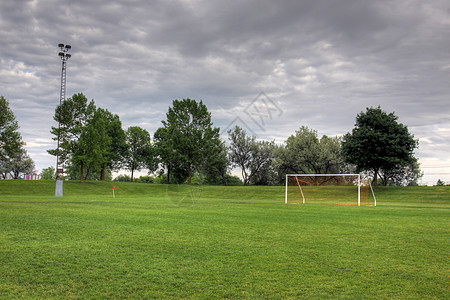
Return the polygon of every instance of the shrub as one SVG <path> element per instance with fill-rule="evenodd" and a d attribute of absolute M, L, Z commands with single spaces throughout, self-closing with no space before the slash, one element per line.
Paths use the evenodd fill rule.
<path fill-rule="evenodd" d="M 130 176 L 121 174 L 122 175 L 118 175 L 114 180 L 114 181 L 123 182 L 131 182 L 131 180 Z"/>

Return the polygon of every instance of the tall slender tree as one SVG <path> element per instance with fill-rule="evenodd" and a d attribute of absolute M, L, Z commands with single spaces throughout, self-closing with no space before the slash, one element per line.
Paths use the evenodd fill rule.
<path fill-rule="evenodd" d="M 80 166 L 80 180 L 84 181 L 92 171 L 99 170 L 108 163 L 108 157 L 111 140 L 107 133 L 107 120 L 104 115 L 104 111 L 97 109 L 92 116 L 87 122 L 85 126 L 81 129 L 81 133 L 77 144 L 73 149 L 72 158 L 72 162 Z"/>
<path fill-rule="evenodd" d="M 176 183 L 180 183 L 185 181 L 187 177 L 187 173 L 186 164 L 184 157 L 179 154 L 175 149 L 174 141 L 168 133 L 168 129 L 164 127 L 160 127 L 155 131 L 154 138 L 155 143 L 154 145 L 155 149 L 154 153 L 157 158 L 157 162 L 161 164 L 163 168 L 162 172 L 167 171 L 167 184 Z"/>
<path fill-rule="evenodd" d="M 231 162 L 235 167 L 240 167 L 244 185 L 247 185 L 253 181 L 262 170 L 266 170 L 272 162 L 275 146 L 274 142 L 262 141 L 257 141 L 255 136 L 247 136 L 245 130 L 237 126 L 232 130 L 228 130 L 230 143 L 229 150 L 230 150 L 229 157 Z"/>
<path fill-rule="evenodd" d="M 96 113 L 100 114 L 103 120 L 106 127 L 104 133 L 109 137 L 109 143 L 105 144 L 106 150 L 104 154 L 105 159 L 103 160 L 101 165 L 100 180 L 105 180 L 105 175 L 108 170 L 118 170 L 122 166 L 123 160 L 126 155 L 127 150 L 126 137 L 126 133 L 122 128 L 122 124 L 120 120 L 118 115 L 112 113 L 107 110 L 98 107 Z"/>
<path fill-rule="evenodd" d="M 202 173 L 206 176 L 205 181 L 207 183 L 228 185 L 228 178 L 227 174 L 229 166 L 229 163 L 227 155 L 228 148 L 223 141 L 219 139 L 213 139 L 209 147 L 212 148 L 205 152 L 205 157 L 204 162 L 202 168 Z"/>
<path fill-rule="evenodd" d="M 134 171 L 139 171 L 145 167 L 146 167 L 150 155 L 152 155 L 151 144 L 151 139 L 150 135 L 148 131 L 140 127 L 136 126 L 132 126 L 127 129 L 126 134 L 126 141 L 128 146 L 128 150 L 127 155 L 124 162 L 124 167 L 131 171 L 131 179 L 133 182 L 134 175 Z"/>

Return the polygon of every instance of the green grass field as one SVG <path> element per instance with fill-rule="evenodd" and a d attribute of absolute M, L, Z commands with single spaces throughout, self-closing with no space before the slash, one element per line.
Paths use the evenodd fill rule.
<path fill-rule="evenodd" d="M 183 298 L 206 299 L 215 298 L 280 299 L 284 298 L 413 299 L 448 299 L 450 282 L 450 187 L 377 188 L 377 207 L 322 205 L 284 205 L 284 187 L 247 187 L 181 186 L 117 183 L 116 197 L 112 198 L 112 183 L 96 182 L 64 182 L 64 198 L 54 198 L 54 182 L 6 181 L 0 180 L 0 298 L 76 298 Z"/>

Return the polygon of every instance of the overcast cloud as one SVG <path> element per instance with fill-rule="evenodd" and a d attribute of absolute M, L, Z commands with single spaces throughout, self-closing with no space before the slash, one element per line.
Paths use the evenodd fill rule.
<path fill-rule="evenodd" d="M 55 159 L 45 151 L 56 146 L 49 132 L 54 122 L 52 117 L 59 100 L 61 65 L 57 45 L 61 43 L 72 45 L 72 56 L 67 65 L 67 98 L 80 91 L 99 106 L 119 115 L 124 127 L 141 126 L 152 133 L 159 127 L 172 100 L 187 98 L 203 100 L 212 114 L 214 124 L 224 130 L 235 124 L 245 127 L 249 133 L 281 143 L 303 124 L 318 131 L 319 135 L 342 135 L 352 130 L 356 115 L 368 107 L 380 107 L 388 112 L 394 112 L 420 142 L 416 154 L 426 175 L 422 182 L 432 184 L 440 178 L 450 183 L 450 3 L 446 0 L 421 1 L 417 0 L 376 1 L 344 0 L 337 1 L 295 0 L 199 1 L 195 0 L 161 1 L 132 0 L 126 1 L 89 0 L 75 1 L 47 0 L 6 0 L 0 2 L 0 94 L 8 99 L 20 125 L 23 138 L 38 170 L 55 164 Z"/>

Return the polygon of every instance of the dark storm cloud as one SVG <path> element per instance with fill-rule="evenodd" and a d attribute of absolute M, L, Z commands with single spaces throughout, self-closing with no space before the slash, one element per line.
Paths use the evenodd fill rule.
<path fill-rule="evenodd" d="M 427 1 L 412 0 L 380 1 L 343 0 L 339 1 L 266 1 L 139 1 L 79 1 L 36 0 L 32 1 L 1 1 L 0 6 L 0 37 L 2 44 L 0 55 L 0 93 L 9 99 L 19 121 L 30 152 L 40 168 L 52 165 L 52 158 L 43 154 L 51 143 L 49 131 L 55 106 L 59 100 L 59 79 L 61 68 L 56 45 L 61 42 L 72 45 L 73 58 L 68 61 L 67 80 L 68 97 L 77 92 L 82 92 L 99 106 L 118 114 L 125 126 L 140 125 L 152 132 L 159 127 L 172 100 L 189 97 L 203 100 L 211 111 L 216 126 L 226 127 L 238 116 L 253 127 L 251 118 L 246 120 L 243 112 L 261 91 L 265 92 L 283 112 L 282 117 L 268 119 L 263 130 L 252 128 L 259 137 L 282 141 L 302 125 L 318 130 L 320 134 L 341 135 L 351 131 L 357 114 L 366 108 L 380 106 L 388 112 L 395 112 L 417 137 L 424 140 L 416 154 L 425 165 L 438 152 L 434 160 L 450 163 L 446 152 L 437 150 L 450 147 L 443 137 L 448 136 L 450 108 L 449 104 L 450 54 L 450 6 L 445 0 Z"/>

